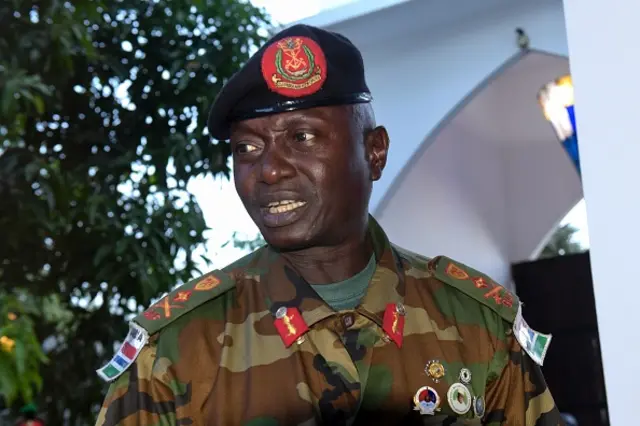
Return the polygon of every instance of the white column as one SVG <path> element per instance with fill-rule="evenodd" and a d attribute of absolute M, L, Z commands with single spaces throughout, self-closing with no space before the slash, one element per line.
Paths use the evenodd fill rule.
<path fill-rule="evenodd" d="M 639 424 L 638 377 L 640 370 L 640 169 L 640 37 L 640 0 L 564 0 L 571 70 L 575 91 L 576 116 L 591 248 L 591 258 L 594 286 L 610 420 L 612 426 Z"/>

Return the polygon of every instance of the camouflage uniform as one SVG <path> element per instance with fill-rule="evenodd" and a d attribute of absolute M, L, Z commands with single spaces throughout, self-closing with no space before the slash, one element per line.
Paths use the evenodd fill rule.
<path fill-rule="evenodd" d="M 97 426 L 203 425 L 354 425 L 389 424 L 547 426 L 563 424 L 540 368 L 522 348 L 513 331 L 514 321 L 521 321 L 518 298 L 481 273 L 445 257 L 425 258 L 390 244 L 382 229 L 371 217 L 369 231 L 378 265 L 363 301 L 355 310 L 333 312 L 283 258 L 266 246 L 222 270 L 215 271 L 176 289 L 134 320 L 127 347 L 119 351 L 136 362 L 121 364 L 103 405 Z M 425 415 L 418 410 L 419 389 L 430 389 L 426 394 L 438 399 L 438 407 Z M 114 377 L 113 362 L 102 370 L 102 375 Z M 468 389 L 460 394 L 448 397 L 455 386 Z M 464 408 L 455 413 L 453 406 L 457 397 Z M 464 399 L 473 398 L 472 408 Z"/>

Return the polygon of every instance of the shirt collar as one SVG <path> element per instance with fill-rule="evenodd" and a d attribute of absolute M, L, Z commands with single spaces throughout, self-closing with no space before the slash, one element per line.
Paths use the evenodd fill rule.
<path fill-rule="evenodd" d="M 276 323 L 283 321 L 283 307 L 294 316 L 300 315 L 308 328 L 336 313 L 328 306 L 304 279 L 292 267 L 285 258 L 270 248 L 266 248 L 257 263 L 262 271 L 259 281 L 265 290 L 266 304 Z M 405 292 L 404 271 L 400 258 L 392 246 L 383 230 L 373 217 L 369 215 L 368 231 L 373 247 L 377 265 L 373 276 L 363 300 L 355 311 L 366 316 L 390 333 L 384 325 L 391 304 L 402 307 Z M 400 327 L 400 339 L 391 337 L 401 347 L 402 326 Z M 303 332 L 296 328 L 296 337 L 307 331 L 305 326 Z M 287 328 L 289 319 L 285 318 Z"/>

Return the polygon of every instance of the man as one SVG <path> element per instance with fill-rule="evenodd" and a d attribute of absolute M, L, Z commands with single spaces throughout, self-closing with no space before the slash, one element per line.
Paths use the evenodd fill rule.
<path fill-rule="evenodd" d="M 211 134 L 220 141 L 230 139 L 237 192 L 268 245 L 229 266 L 181 286 L 132 321 L 129 335 L 111 362 L 98 371 L 100 376 L 112 383 L 98 419 L 97 425 L 397 425 L 401 424 L 547 426 L 563 424 L 539 367 L 550 337 L 531 331 L 521 317 L 517 298 L 483 274 L 445 257 L 428 259 L 390 244 L 382 229 L 367 212 L 373 182 L 380 178 L 386 162 L 389 142 L 386 130 L 375 123 L 360 53 L 345 37 L 299 24 L 276 35 L 226 84 L 213 105 L 208 124 Z M 532 342 L 537 343 L 526 353 L 521 347 Z"/>

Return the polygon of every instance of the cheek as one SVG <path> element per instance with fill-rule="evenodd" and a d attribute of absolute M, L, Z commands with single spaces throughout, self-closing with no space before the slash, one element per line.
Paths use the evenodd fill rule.
<path fill-rule="evenodd" d="M 342 205 L 342 200 L 349 200 L 348 204 L 360 195 L 365 188 L 368 172 L 363 172 L 363 161 L 328 161 L 319 164 L 311 170 L 315 190 L 325 205 L 329 203 L 329 208 L 335 209 L 338 204 Z"/>
<path fill-rule="evenodd" d="M 238 195 L 243 202 L 247 201 L 251 193 L 253 186 L 251 171 L 251 167 L 246 165 L 242 165 L 234 164 L 234 180 L 236 191 Z"/>

